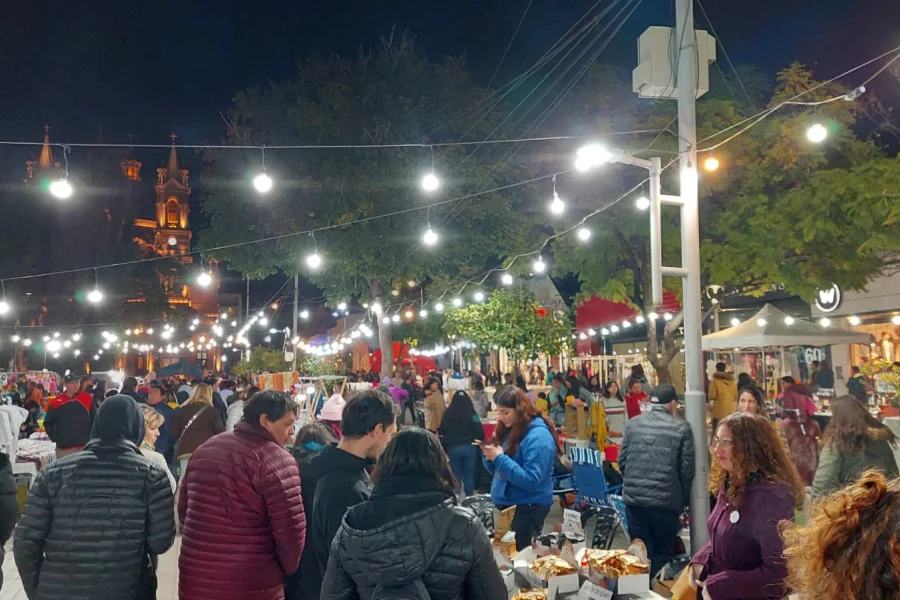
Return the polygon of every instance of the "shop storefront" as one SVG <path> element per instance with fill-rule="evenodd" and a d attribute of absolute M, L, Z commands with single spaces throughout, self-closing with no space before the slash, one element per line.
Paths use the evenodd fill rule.
<path fill-rule="evenodd" d="M 869 334 L 869 346 L 861 344 L 831 347 L 837 394 L 847 393 L 846 383 L 852 366 L 862 366 L 874 358 L 892 362 L 900 361 L 900 273 L 886 277 L 876 278 L 862 291 L 843 290 L 836 285 L 819 291 L 811 309 L 814 320 L 830 319 L 830 326 Z"/>

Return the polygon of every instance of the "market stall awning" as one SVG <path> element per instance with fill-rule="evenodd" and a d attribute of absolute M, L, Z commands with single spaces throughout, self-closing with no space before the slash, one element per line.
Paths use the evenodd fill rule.
<path fill-rule="evenodd" d="M 869 334 L 822 327 L 821 325 L 793 319 L 770 304 L 766 304 L 756 315 L 738 325 L 725 330 L 703 336 L 702 343 L 703 350 L 726 350 L 738 348 L 788 347 L 791 346 L 824 346 L 838 344 L 869 344 Z"/>

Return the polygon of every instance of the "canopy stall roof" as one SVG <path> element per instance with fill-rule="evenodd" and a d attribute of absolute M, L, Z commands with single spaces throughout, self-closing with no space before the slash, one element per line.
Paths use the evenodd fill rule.
<path fill-rule="evenodd" d="M 793 319 L 770 304 L 766 304 L 756 315 L 734 327 L 702 336 L 702 346 L 704 350 L 726 350 L 741 348 L 787 347 L 794 346 L 824 346 L 838 344 L 868 344 L 870 340 L 869 334 L 822 327 L 816 324 Z"/>

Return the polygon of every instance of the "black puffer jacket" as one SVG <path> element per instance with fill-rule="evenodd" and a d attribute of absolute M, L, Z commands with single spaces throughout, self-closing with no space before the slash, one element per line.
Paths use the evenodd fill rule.
<path fill-rule="evenodd" d="M 175 538 L 174 500 L 170 484 L 164 471 L 142 456 L 137 445 L 144 435 L 144 422 L 138 406 L 131 397 L 119 395 L 106 399 L 98 412 L 92 431 L 92 439 L 82 450 L 47 467 L 32 486 L 24 514 L 15 532 L 14 551 L 15 561 L 29 600 L 132 600 L 137 597 L 143 565 L 147 564 L 148 554 L 158 555 L 169 549 Z"/>
<path fill-rule="evenodd" d="M 370 599 L 377 585 L 395 586 L 421 578 L 432 600 L 506 600 L 507 591 L 492 554 L 489 539 L 479 519 L 468 509 L 458 506 L 451 493 L 431 480 L 408 477 L 397 477 L 382 481 L 374 489 L 370 500 L 349 510 L 333 543 L 321 595 L 322 600 Z"/>
<path fill-rule="evenodd" d="M 694 445 L 691 429 L 687 422 L 673 415 L 664 406 L 653 406 L 650 411 L 628 421 L 618 459 L 618 464 L 624 481 L 623 498 L 626 505 L 665 509 L 680 513 L 689 502 L 692 482 L 694 477 Z"/>
<path fill-rule="evenodd" d="M 9 457 L 4 453 L 0 452 L 0 566 L 2 566 L 5 554 L 3 547 L 12 534 L 16 523 L 16 518 L 18 511 L 17 490 Z M 2 588 L 3 578 L 2 572 L 0 572 L 0 588 Z"/>

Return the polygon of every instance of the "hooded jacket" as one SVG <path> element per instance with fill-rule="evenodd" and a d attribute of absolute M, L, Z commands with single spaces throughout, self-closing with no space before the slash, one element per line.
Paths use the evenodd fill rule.
<path fill-rule="evenodd" d="M 347 509 L 368 499 L 370 495 L 369 478 L 366 468 L 372 464 L 370 460 L 360 458 L 334 446 L 329 446 L 311 460 L 302 480 L 304 491 L 304 497 L 311 497 L 306 544 L 297 575 L 288 579 L 288 599 L 318 600 L 323 579 L 329 558 L 329 549 Z"/>
<path fill-rule="evenodd" d="M 724 372 L 715 372 L 710 382 L 708 392 L 708 399 L 713 402 L 712 411 L 713 418 L 720 420 L 735 412 L 738 393 L 737 385 L 733 374 Z"/>
<path fill-rule="evenodd" d="M 861 473 L 870 468 L 880 469 L 889 480 L 900 476 L 894 452 L 889 440 L 893 439 L 892 431 L 881 424 L 879 427 L 870 427 L 861 451 L 850 453 L 841 451 L 833 444 L 826 445 L 822 450 L 812 486 L 813 497 L 823 497 L 858 479 Z"/>
<path fill-rule="evenodd" d="M 349 510 L 333 543 L 321 595 L 322 600 L 369 600 L 377 586 L 390 587 L 421 579 L 433 600 L 469 599 L 474 600 L 505 600 L 507 591 L 493 557 L 489 539 L 479 519 L 468 509 L 457 506 L 451 490 L 443 489 L 437 481 L 416 477 L 395 477 L 380 482 L 373 491 L 371 499 Z"/>
<path fill-rule="evenodd" d="M 142 455 L 137 447 L 144 435 L 144 421 L 137 404 L 127 395 L 115 395 L 103 403 L 92 428 L 92 439 L 83 450 L 54 463 L 43 470 L 31 487 L 25 511 L 15 532 L 14 551 L 16 564 L 29 600 L 131 600 L 136 597 L 142 569 L 147 563 L 149 554 L 160 555 L 169 549 L 175 538 L 174 501 L 167 475 Z"/>
<path fill-rule="evenodd" d="M 491 498 L 496 505 L 507 506 L 522 504 L 535 504 L 549 507 L 553 502 L 553 487 L 552 478 L 557 448 L 554 439 L 543 418 L 537 416 L 531 422 L 514 455 L 501 454 L 493 462 L 483 458 L 484 467 L 494 476 L 491 486 Z M 505 451 L 508 446 L 508 438 L 502 445 Z"/>
<path fill-rule="evenodd" d="M 15 526 L 18 509 L 17 490 L 9 457 L 6 453 L 0 453 L 0 565 L 1 567 L 5 556 L 4 546 L 12 534 Z M 0 588 L 2 588 L 3 578 L 2 572 L 0 572 Z"/>
<path fill-rule="evenodd" d="M 183 479 L 178 501 L 179 520 L 183 525 L 182 545 L 179 560 L 179 597 L 192 600 L 281 600 L 284 596 L 284 577 L 297 569 L 305 541 L 306 523 L 297 464 L 291 455 L 260 425 L 242 422 L 233 431 L 218 435 L 204 444 L 192 454 Z"/>
<path fill-rule="evenodd" d="M 664 406 L 654 405 L 649 411 L 627 422 L 618 459 L 619 468 L 623 479 L 623 498 L 626 505 L 661 509 L 680 513 L 689 502 L 692 482 L 695 474 L 694 446 L 691 428 L 686 421 L 671 414 Z"/>
<path fill-rule="evenodd" d="M 782 394 L 783 407 L 785 411 L 792 410 L 796 410 L 809 416 L 813 413 L 812 393 L 806 385 L 801 383 L 796 383 L 787 387 Z"/>

